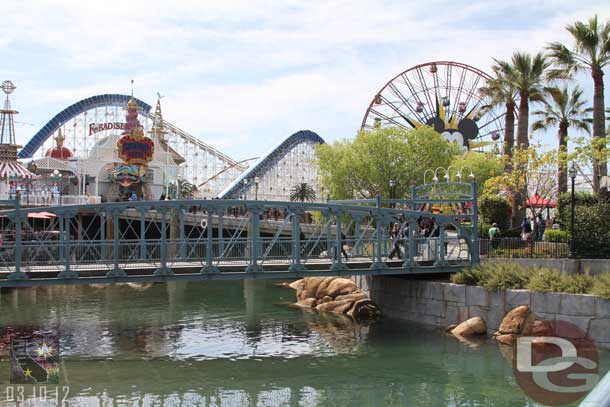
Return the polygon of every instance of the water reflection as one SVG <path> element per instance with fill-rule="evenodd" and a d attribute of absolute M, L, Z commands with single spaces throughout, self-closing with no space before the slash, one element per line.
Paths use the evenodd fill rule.
<path fill-rule="evenodd" d="M 382 320 L 369 326 L 357 325 L 347 318 L 290 308 L 283 304 L 294 301 L 294 291 L 275 287 L 267 281 L 247 282 L 176 283 L 135 286 L 57 287 L 3 291 L 0 302 L 0 326 L 17 328 L 26 325 L 59 329 L 63 360 L 62 378 L 71 388 L 71 402 L 75 405 L 189 405 L 234 406 L 328 405 L 335 406 L 381 405 L 394 406 L 531 406 L 516 386 L 509 363 L 495 345 L 487 341 L 472 348 L 440 333 L 417 325 Z M 4 352 L 0 365 L 0 382 L 8 382 L 9 363 Z M 604 371 L 608 369 L 608 356 L 603 353 Z"/>

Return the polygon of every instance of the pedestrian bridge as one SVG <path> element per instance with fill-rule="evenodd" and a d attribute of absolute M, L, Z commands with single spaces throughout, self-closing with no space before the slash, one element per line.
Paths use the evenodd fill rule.
<path fill-rule="evenodd" d="M 17 287 L 46 285 L 215 280 L 265 278 L 299 278 L 307 276 L 346 275 L 430 274 L 451 272 L 478 262 L 478 239 L 476 233 L 476 202 L 465 195 L 442 200 L 416 196 L 414 188 L 413 199 L 385 201 L 379 199 L 312 203 L 230 200 L 186 200 L 148 201 L 22 208 L 17 201 L 4 201 L 0 216 L 2 234 L 0 249 L 0 287 Z M 425 202 L 470 203 L 468 213 L 438 214 L 416 210 Z M 400 235 L 392 238 L 390 230 L 394 223 L 399 223 Z M 424 223 L 433 232 L 427 237 L 421 233 Z M 388 258 L 393 250 L 395 258 Z"/>

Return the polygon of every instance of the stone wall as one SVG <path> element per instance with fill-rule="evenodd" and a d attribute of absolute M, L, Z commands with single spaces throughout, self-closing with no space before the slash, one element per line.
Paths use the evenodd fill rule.
<path fill-rule="evenodd" d="M 593 275 L 610 271 L 610 262 L 606 259 L 551 259 L 521 258 L 484 258 L 480 260 L 483 263 L 515 263 L 527 267 L 543 267 L 556 269 L 569 274 L 580 274 L 587 273 Z"/>
<path fill-rule="evenodd" d="M 485 320 L 490 334 L 497 330 L 506 312 L 519 305 L 529 305 L 532 311 L 545 320 L 562 320 L 570 322 L 580 327 L 601 347 L 610 349 L 610 302 L 591 295 L 580 295 L 560 293 L 538 293 L 525 290 L 513 290 L 490 292 L 481 287 L 460 285 L 448 283 L 418 280 L 410 280 L 384 276 L 374 276 L 371 282 L 370 291 L 371 297 L 381 309 L 385 316 L 442 327 L 461 322 L 471 317 L 480 316 Z"/>

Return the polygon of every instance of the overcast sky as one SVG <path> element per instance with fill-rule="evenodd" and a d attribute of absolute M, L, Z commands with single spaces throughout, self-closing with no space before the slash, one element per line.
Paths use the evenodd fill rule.
<path fill-rule="evenodd" d="M 157 92 L 163 93 L 164 118 L 238 160 L 260 155 L 294 132 L 305 128 L 316 132 L 328 141 L 353 137 L 373 96 L 390 78 L 416 64 L 437 60 L 455 60 L 488 71 L 494 57 L 507 60 L 516 49 L 535 53 L 551 41 L 570 41 L 564 25 L 579 19 L 584 20 L 596 13 L 605 20 L 610 17 L 610 1 L 551 1 L 514 0 L 510 2 L 413 0 L 381 2 L 367 1 L 212 1 L 196 0 L 162 1 L 3 0 L 0 24 L 0 80 L 10 79 L 18 86 L 11 102 L 18 111 L 17 140 L 24 145 L 53 115 L 80 99 L 103 93 L 130 93 L 130 79 L 135 79 L 135 96 L 153 105 Z M 592 100 L 590 76 L 582 75 L 582 84 Z M 610 104 L 610 92 L 606 75 L 606 104 Z M 543 141 L 554 144 L 552 134 Z"/>

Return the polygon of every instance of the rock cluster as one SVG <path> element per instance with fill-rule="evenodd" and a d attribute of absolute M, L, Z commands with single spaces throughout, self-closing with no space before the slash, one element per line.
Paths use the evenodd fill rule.
<path fill-rule="evenodd" d="M 510 310 L 504 317 L 497 331 L 493 334 L 493 338 L 500 343 L 510 345 L 514 343 L 519 336 L 526 335 L 543 335 L 547 332 L 549 328 L 546 323 L 531 312 L 528 305 L 520 305 Z M 456 326 L 447 327 L 447 331 L 458 338 L 485 334 L 487 329 L 485 322 L 481 317 L 475 317 L 467 320 Z"/>
<path fill-rule="evenodd" d="M 370 299 L 366 293 L 359 289 L 353 280 L 345 278 L 333 277 L 307 277 L 289 284 L 290 287 L 296 290 L 297 304 L 300 307 L 341 314 L 345 314 L 356 319 L 377 317 L 381 312 L 376 304 Z"/>

